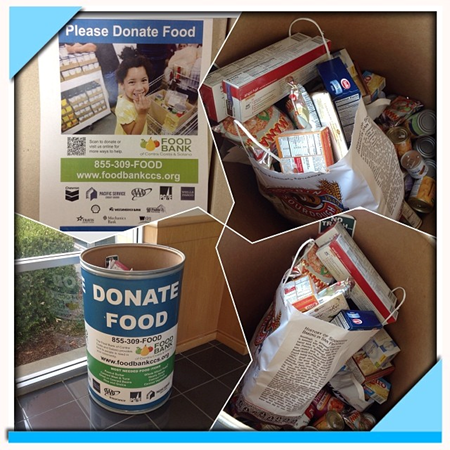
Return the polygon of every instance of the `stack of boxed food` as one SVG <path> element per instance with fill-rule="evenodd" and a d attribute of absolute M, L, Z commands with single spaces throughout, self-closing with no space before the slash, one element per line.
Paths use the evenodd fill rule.
<path fill-rule="evenodd" d="M 421 220 L 417 213 L 428 213 L 433 209 L 435 202 L 435 167 L 434 156 L 436 120 L 434 111 L 423 109 L 422 102 L 395 95 L 385 98 L 386 79 L 382 76 L 359 68 L 345 48 L 330 55 L 331 42 L 322 37 L 311 37 L 298 33 L 209 74 L 199 90 L 215 132 L 245 149 L 249 157 L 266 169 L 287 174 L 324 173 L 349 153 L 356 113 L 360 102 L 364 102 L 369 115 L 394 143 L 399 159 L 399 165 L 404 175 L 405 193 L 401 220 L 414 227 L 420 227 Z"/>
<path fill-rule="evenodd" d="M 388 398 L 390 389 L 389 376 L 395 369 L 392 361 L 400 350 L 383 326 L 396 323 L 406 292 L 401 302 L 388 286 L 341 223 L 337 222 L 316 239 L 307 242 L 303 254 L 294 258 L 291 269 L 285 274 L 275 299 L 251 342 L 253 361 L 229 406 L 232 415 L 256 429 L 309 430 L 313 427 L 320 430 L 370 430 L 376 422 L 375 417 L 365 411 L 374 404 L 383 404 Z"/>

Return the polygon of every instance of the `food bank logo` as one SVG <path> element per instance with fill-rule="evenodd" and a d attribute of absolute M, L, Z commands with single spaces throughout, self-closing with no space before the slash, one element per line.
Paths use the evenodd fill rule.
<path fill-rule="evenodd" d="M 140 146 L 142 148 L 150 152 L 153 151 L 160 146 L 160 142 L 158 140 L 151 138 L 149 138 L 147 142 L 145 139 L 141 139 Z"/>
<path fill-rule="evenodd" d="M 145 346 L 142 348 L 138 347 L 136 348 L 135 353 L 143 357 L 147 356 L 154 350 L 152 346 L 143 345 Z"/>

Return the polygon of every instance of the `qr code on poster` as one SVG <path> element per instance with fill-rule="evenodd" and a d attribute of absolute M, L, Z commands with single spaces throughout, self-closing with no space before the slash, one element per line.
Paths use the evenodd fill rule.
<path fill-rule="evenodd" d="M 86 138 L 84 137 L 68 137 L 67 146 L 67 155 L 70 156 L 82 156 L 86 154 Z"/>

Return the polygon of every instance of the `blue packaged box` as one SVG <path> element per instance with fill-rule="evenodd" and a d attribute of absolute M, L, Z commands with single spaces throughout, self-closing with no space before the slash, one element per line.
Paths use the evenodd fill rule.
<path fill-rule="evenodd" d="M 354 330 L 366 330 L 381 329 L 382 325 L 376 315 L 373 311 L 346 310 L 342 310 L 331 322 L 332 323 L 343 328 L 353 331 Z"/>
<path fill-rule="evenodd" d="M 336 58 L 317 64 L 317 69 L 326 89 L 329 93 L 332 99 L 338 115 L 344 134 L 347 145 L 350 145 L 354 124 L 354 120 L 361 95 L 360 91 L 340 58 Z"/>

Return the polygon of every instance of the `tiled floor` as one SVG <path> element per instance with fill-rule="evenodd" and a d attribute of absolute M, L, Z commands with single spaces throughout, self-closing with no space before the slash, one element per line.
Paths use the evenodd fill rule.
<path fill-rule="evenodd" d="M 246 368 L 250 358 L 239 354 L 216 340 L 176 356 L 174 371 L 173 390 L 169 401 L 161 407 L 149 413 L 137 415 L 124 415 L 105 410 L 90 399 L 87 386 L 87 374 L 82 375 L 16 398 L 15 430 L 123 430 L 209 430 Z"/>

